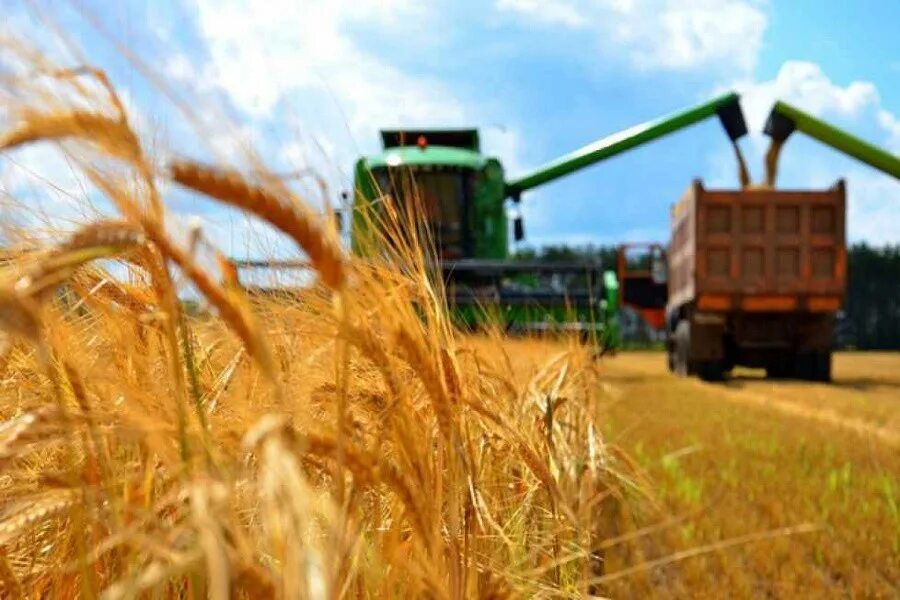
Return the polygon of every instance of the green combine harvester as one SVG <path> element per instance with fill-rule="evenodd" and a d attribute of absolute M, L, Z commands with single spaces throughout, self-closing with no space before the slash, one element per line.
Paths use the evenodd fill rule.
<path fill-rule="evenodd" d="M 619 346 L 618 313 L 620 307 L 619 284 L 614 266 L 587 262 L 548 264 L 515 260 L 510 256 L 508 208 L 517 206 L 525 192 L 717 115 L 737 151 L 737 140 L 747 132 L 737 93 L 729 93 L 695 107 L 630 128 L 597 141 L 515 179 L 507 180 L 501 160 L 482 154 L 477 129 L 440 130 L 436 129 L 382 131 L 383 152 L 359 159 L 355 167 L 354 215 L 351 239 L 355 253 L 376 244 L 366 214 L 378 213 L 381 202 L 388 197 L 405 207 L 416 201 L 435 246 L 435 274 L 443 278 L 455 320 L 461 327 L 474 328 L 497 322 L 509 332 L 576 332 L 606 349 Z M 666 281 L 649 282 L 648 302 L 665 306 Z M 516 241 L 524 239 L 522 216 L 513 217 L 512 235 Z"/>

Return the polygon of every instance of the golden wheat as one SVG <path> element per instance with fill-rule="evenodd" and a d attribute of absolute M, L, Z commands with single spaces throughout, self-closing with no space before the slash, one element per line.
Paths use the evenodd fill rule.
<path fill-rule="evenodd" d="M 260 166 L 257 184 L 233 171 L 180 160 L 163 173 L 154 170 L 103 72 L 47 70 L 67 86 L 78 73 L 94 74 L 107 96 L 92 99 L 98 108 L 112 101 L 117 118 L 43 98 L 11 109 L 21 119 L 0 143 L 8 151 L 26 144 L 73 139 L 72 162 L 117 209 L 121 218 L 91 222 L 54 244 L 12 257 L 0 273 L 0 327 L 18 339 L 4 356 L 0 382 L 0 457 L 5 467 L 0 485 L 0 578 L 5 590 L 22 588 L 44 597 L 284 597 L 398 596 L 448 598 L 586 594 L 592 543 L 605 537 L 596 502 L 620 484 L 612 456 L 599 438 L 590 352 L 576 344 L 559 343 L 559 355 L 544 368 L 506 356 L 496 335 L 467 339 L 452 328 L 441 285 L 427 269 L 432 252 L 410 227 L 416 213 L 387 201 L 382 213 L 361 216 L 379 225 L 375 241 L 384 249 L 365 260 L 346 256 L 332 228 Z M 247 295 L 232 263 L 194 230 L 187 248 L 176 243 L 166 226 L 166 207 L 153 182 L 162 177 L 263 219 L 290 236 L 308 257 L 320 281 L 295 296 Z M 181 273 L 215 314 L 184 312 L 171 270 Z M 105 271 L 97 261 L 112 257 L 127 265 L 129 281 Z M 220 276 L 202 266 L 196 252 L 201 241 L 217 260 Z M 563 548 L 577 558 L 563 562 Z"/>
<path fill-rule="evenodd" d="M 225 203 L 244 209 L 264 219 L 291 237 L 309 257 L 310 261 L 325 284 L 334 289 L 340 288 L 345 278 L 343 252 L 337 247 L 334 238 L 328 235 L 320 220 L 305 206 L 296 199 L 284 193 L 277 195 L 261 186 L 252 185 L 237 172 L 213 169 L 194 162 L 182 161 L 170 165 L 171 178 L 181 185 Z"/>
<path fill-rule="evenodd" d="M 11 131 L 0 137 L 0 149 L 12 149 L 19 146 L 40 141 L 56 141 L 73 138 L 95 145 L 112 156 L 128 160 L 133 160 L 140 156 L 138 141 L 132 130 L 123 121 L 100 114 L 78 111 L 57 113 L 39 113 L 27 112 L 22 116 L 18 125 Z"/>

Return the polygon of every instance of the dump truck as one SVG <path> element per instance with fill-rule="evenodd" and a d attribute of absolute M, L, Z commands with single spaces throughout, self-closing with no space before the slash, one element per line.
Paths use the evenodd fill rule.
<path fill-rule="evenodd" d="M 765 368 L 770 376 L 829 381 L 833 318 L 841 306 L 846 284 L 845 218 L 846 190 L 843 180 L 824 191 L 748 190 L 708 190 L 696 179 L 673 209 L 669 250 L 669 295 L 666 312 L 669 337 L 669 364 L 679 374 L 695 373 L 704 379 L 717 380 L 737 365 Z"/>
<path fill-rule="evenodd" d="M 400 207 L 419 206 L 423 237 L 434 241 L 434 272 L 444 280 L 448 304 L 457 324 L 468 329 L 498 322 L 510 332 L 576 331 L 607 349 L 618 346 L 619 283 L 614 266 L 591 263 L 550 264 L 515 260 L 509 252 L 509 210 L 516 212 L 525 192 L 591 166 L 712 117 L 718 117 L 738 153 L 737 140 L 747 132 L 737 93 L 728 93 L 701 104 L 606 137 L 512 180 L 506 178 L 501 160 L 483 154 L 476 129 L 413 129 L 381 131 L 383 152 L 358 159 L 355 169 L 351 244 L 357 254 L 372 252 L 387 241 L 378 225 L 387 200 Z M 524 225 L 520 213 L 512 218 L 512 237 L 517 241 L 524 239 Z"/>
<path fill-rule="evenodd" d="M 773 141 L 766 156 L 766 182 L 759 186 L 744 186 L 739 190 L 711 190 L 696 179 L 672 210 L 670 242 L 668 248 L 668 299 L 665 312 L 669 369 L 683 375 L 694 374 L 706 380 L 719 380 L 736 365 L 764 368 L 768 376 L 830 381 L 834 316 L 842 306 L 847 276 L 846 247 L 846 185 L 842 179 L 828 190 L 775 190 L 778 161 L 783 144 L 797 130 L 900 180 L 900 158 L 785 103 L 776 102 L 764 129 Z"/>

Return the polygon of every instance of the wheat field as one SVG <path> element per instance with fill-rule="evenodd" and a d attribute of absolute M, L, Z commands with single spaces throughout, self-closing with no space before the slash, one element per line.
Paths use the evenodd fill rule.
<path fill-rule="evenodd" d="M 133 127 L 121 99 L 99 69 L 65 69 L 16 44 L 3 47 L 22 68 L 17 76 L 4 79 L 1 151 L 8 158 L 32 145 L 53 145 L 89 185 L 84 202 L 100 196 L 116 210 L 60 230 L 7 226 L 0 275 L 0 458 L 0 581 L 4 597 L 105 597 L 255 598 L 579 596 L 599 590 L 604 580 L 604 553 L 616 545 L 609 532 L 619 506 L 642 495 L 626 460 L 604 442 L 597 418 L 597 366 L 587 349 L 563 340 L 520 355 L 507 353 L 497 333 L 464 339 L 451 327 L 440 284 L 430 281 L 424 264 L 428 241 L 401 234 L 414 216 L 388 204 L 378 228 L 395 242 L 364 260 L 346 255 L 329 216 L 320 216 L 250 153 L 241 164 L 205 165 L 186 158 L 160 165 Z M 317 281 L 297 295 L 247 295 L 231 262 L 196 228 L 186 232 L 175 227 L 165 191 L 175 187 L 235 208 L 282 231 L 312 263 Z M 187 288 L 193 290 L 204 310 L 188 313 L 180 299 Z M 16 197 L 6 197 L 8 211 L 17 210 Z"/>
<path fill-rule="evenodd" d="M 379 214 L 363 215 L 378 234 L 364 260 L 344 252 L 331 214 L 320 215 L 250 151 L 232 164 L 205 164 L 184 156 L 165 162 L 137 132 L 122 100 L 99 69 L 56 65 L 19 42 L 1 46 L 19 69 L 0 84 L 0 158 L 11 160 L 34 145 L 59 151 L 84 182 L 83 219 L 66 227 L 3 221 L 0 295 L 0 596 L 44 598 L 304 598 L 381 597 L 474 598 L 553 597 L 889 596 L 896 590 L 900 560 L 896 355 L 838 357 L 835 386 L 763 382 L 745 373 L 718 387 L 665 374 L 662 355 L 629 353 L 599 360 L 576 340 L 508 340 L 497 331 L 465 336 L 452 327 L 440 282 L 427 275 L 429 239 L 419 237 L 415 213 L 385 201 Z M 169 199 L 175 189 L 240 211 L 279 230 L 313 266 L 316 280 L 303 290 L 275 295 L 247 293 L 236 268 L 199 226 L 182 227 Z M 28 212 L 21 199 L 3 190 L 4 217 Z M 97 210 L 98 197 L 113 210 Z M 40 181 L 49 194 L 57 183 Z"/>

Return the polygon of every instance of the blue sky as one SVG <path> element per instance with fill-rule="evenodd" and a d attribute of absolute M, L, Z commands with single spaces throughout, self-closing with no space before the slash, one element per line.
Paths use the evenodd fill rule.
<path fill-rule="evenodd" d="M 782 98 L 900 154 L 900 44 L 894 30 L 900 21 L 900 4 L 894 0 L 842 3 L 807 0 L 515 0 L 424 2 L 412 0 L 166 0 L 154 3 L 46 0 L 43 11 L 69 35 L 88 61 L 106 69 L 125 97 L 139 127 L 163 157 L 175 151 L 203 157 L 234 158 L 243 142 L 251 143 L 278 169 L 314 169 L 323 176 L 331 199 L 351 184 L 348 175 L 356 155 L 378 150 L 378 128 L 401 126 L 478 126 L 487 150 L 501 158 L 510 177 L 615 131 L 704 100 L 728 88 L 740 91 L 753 136 L 742 141 L 754 179 L 761 179 L 765 138 L 758 133 L 774 99 Z M 717 120 L 712 120 L 527 194 L 523 204 L 530 244 L 666 240 L 669 207 L 696 176 L 711 186 L 734 186 L 738 182 L 731 150 Z M 784 187 L 828 187 L 841 176 L 849 180 L 849 237 L 876 243 L 900 243 L 900 183 L 796 134 L 783 151 L 781 183 Z M 234 214 L 173 192 L 170 203 L 179 215 L 199 214 L 217 241 L 233 254 L 286 251 L 266 230 Z M 192 106 L 207 133 L 196 135 L 186 117 L 89 22 L 93 17 Z M 8 28 L 27 33 L 71 65 L 78 62 L 28 6 L 9 0 Z M 13 193 L 28 179 L 20 164 L 66 179 L 58 160 L 40 150 L 11 163 L 0 158 L 0 182 Z M 311 202 L 321 203 L 320 187 L 311 182 L 300 188 Z"/>

